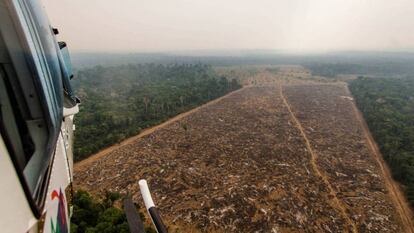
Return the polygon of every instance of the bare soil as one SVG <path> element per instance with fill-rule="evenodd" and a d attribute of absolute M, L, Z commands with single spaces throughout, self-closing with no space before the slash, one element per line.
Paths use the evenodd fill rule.
<path fill-rule="evenodd" d="M 143 206 L 139 191 L 138 180 L 144 178 L 148 181 L 154 200 L 171 231 L 188 232 L 413 232 L 406 225 L 412 223 L 412 215 L 403 208 L 404 202 L 392 187 L 393 181 L 383 168 L 383 161 L 378 160 L 379 154 L 372 149 L 364 127 L 355 111 L 352 99 L 343 83 L 325 83 L 304 79 L 305 70 L 292 67 L 282 67 L 276 73 L 265 71 L 255 74 L 255 79 L 248 79 L 249 86 L 174 119 L 75 165 L 75 176 L 76 188 L 83 188 L 97 195 L 106 190 L 132 194 L 133 200 Z"/>

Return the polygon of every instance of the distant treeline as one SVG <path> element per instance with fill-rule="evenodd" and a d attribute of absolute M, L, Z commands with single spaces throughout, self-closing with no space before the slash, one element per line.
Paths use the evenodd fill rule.
<path fill-rule="evenodd" d="M 365 78 L 361 77 L 351 82 L 350 87 L 359 108 L 363 113 L 368 125 L 386 160 L 390 168 L 395 179 L 404 185 L 407 197 L 414 208 L 414 78 Z"/>
<path fill-rule="evenodd" d="M 178 63 L 187 64 L 197 64 L 199 63 L 210 64 L 214 66 L 270 65 L 294 64 L 297 65 L 330 64 L 347 64 L 360 65 L 372 69 L 376 72 L 380 69 L 388 69 L 390 68 L 398 73 L 402 72 L 407 73 L 408 70 L 413 71 L 412 65 L 414 61 L 414 53 L 400 52 L 341 52 L 321 54 L 288 54 L 281 51 L 271 50 L 238 50 L 210 51 L 196 51 L 184 53 L 80 53 L 72 52 L 71 56 L 74 67 L 78 69 L 88 67 L 99 65 L 107 66 L 112 65 L 141 64 L 149 63 L 166 64 L 174 64 Z"/>
<path fill-rule="evenodd" d="M 340 74 L 365 74 L 370 73 L 365 69 L 367 68 L 359 64 L 335 63 L 311 63 L 313 64 L 308 64 L 307 63 L 306 68 L 310 69 L 313 75 L 327 77 L 331 78 L 335 77 Z"/>
<path fill-rule="evenodd" d="M 334 78 L 341 74 L 350 75 L 348 74 L 363 75 L 367 75 L 379 77 L 404 76 L 411 75 L 414 71 L 414 66 L 412 66 L 412 61 L 399 60 L 398 62 L 376 62 L 372 61 L 366 62 L 362 62 L 357 64 L 353 63 L 342 62 L 334 63 L 306 63 L 304 66 L 312 71 L 312 75 Z"/>
<path fill-rule="evenodd" d="M 157 124 L 171 117 L 226 94 L 241 87 L 236 80 L 229 80 L 223 76 L 218 76 L 210 66 L 201 64 L 179 65 L 137 64 L 139 65 L 126 65 L 107 67 L 98 66 L 80 70 L 74 80 L 74 85 L 78 95 L 82 101 L 80 112 L 75 119 L 76 126 L 74 152 L 76 161 L 78 161 L 104 148 L 140 132 L 140 130 Z"/>

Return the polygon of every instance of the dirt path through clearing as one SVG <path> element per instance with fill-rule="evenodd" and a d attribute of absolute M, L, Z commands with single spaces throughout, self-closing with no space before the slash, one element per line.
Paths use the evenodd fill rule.
<path fill-rule="evenodd" d="M 414 233 L 414 217 L 409 205 L 404 195 L 398 185 L 394 180 L 388 167 L 388 166 L 385 162 L 377 144 L 376 143 L 371 134 L 363 116 L 359 109 L 357 107 L 354 101 L 352 101 L 352 106 L 354 110 L 355 114 L 363 129 L 365 137 L 368 143 L 370 149 L 372 153 L 379 165 L 384 178 L 385 184 L 389 191 L 389 195 L 395 205 L 403 223 L 404 228 L 406 233 Z M 348 86 L 346 86 L 348 94 L 352 96 Z"/>
<path fill-rule="evenodd" d="M 119 143 L 104 149 L 90 156 L 89 157 L 74 164 L 74 169 L 75 171 L 87 166 L 95 161 L 111 152 L 120 147 L 130 144 L 136 140 L 152 133 L 160 129 L 189 115 L 205 107 L 216 103 L 227 97 L 244 89 L 249 86 L 244 86 L 244 87 L 220 97 L 186 112 L 180 114 L 158 125 L 149 128 L 144 130 L 140 133 L 125 140 Z"/>
<path fill-rule="evenodd" d="M 350 218 L 346 212 L 346 209 L 342 202 L 338 199 L 337 195 L 329 181 L 327 176 L 322 172 L 321 172 L 317 163 L 317 154 L 313 150 L 308 139 L 304 130 L 301 124 L 294 114 L 288 102 L 283 93 L 283 88 L 281 84 L 279 86 L 280 95 L 282 99 L 284 104 L 287 108 L 295 125 L 299 130 L 301 134 L 305 141 L 306 146 L 311 155 L 311 165 L 314 171 L 323 181 L 329 190 L 329 194 L 333 197 L 331 204 L 332 207 L 340 211 L 340 213 L 347 223 L 347 224 L 351 226 L 352 230 L 354 233 L 358 232 L 357 228 L 354 222 Z"/>

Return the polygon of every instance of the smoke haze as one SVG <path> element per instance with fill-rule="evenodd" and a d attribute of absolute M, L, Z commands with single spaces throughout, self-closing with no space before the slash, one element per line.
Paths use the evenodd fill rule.
<path fill-rule="evenodd" d="M 212 50 L 265 49 L 293 52 L 311 52 L 339 50 L 392 50 L 401 51 L 414 49 L 414 0 L 291 0 L 287 1 L 275 0 L 257 0 L 253 1 L 239 0 L 153 0 L 149 1 L 137 0 L 43 0 L 52 25 L 61 29 L 61 38 L 69 43 L 71 50 L 78 51 L 113 52 L 149 52 L 195 50 Z"/>

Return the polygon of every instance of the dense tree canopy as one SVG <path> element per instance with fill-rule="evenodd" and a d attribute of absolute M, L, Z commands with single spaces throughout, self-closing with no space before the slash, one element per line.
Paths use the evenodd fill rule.
<path fill-rule="evenodd" d="M 75 192 L 73 200 L 73 215 L 71 219 L 71 233 L 128 233 L 130 232 L 126 216 L 124 210 L 115 206 L 115 202 L 119 202 L 121 198 L 120 193 L 106 192 L 102 201 L 93 197 L 87 192 L 82 190 L 79 190 Z M 145 231 L 149 233 L 157 232 L 149 225 L 145 226 Z M 137 205 L 136 207 L 142 221 L 145 221 L 145 216 L 141 211 L 140 213 Z"/>
<path fill-rule="evenodd" d="M 76 160 L 80 160 L 105 147 L 111 145 L 137 133 L 142 129 L 155 125 L 171 117 L 214 99 L 240 87 L 236 80 L 229 81 L 226 77 L 219 77 L 210 66 L 201 64 L 181 65 L 171 65 L 140 64 L 136 65 L 125 65 L 109 67 L 98 66 L 82 70 L 78 72 L 74 85 L 81 100 L 80 112 L 75 119 L 76 126 L 74 151 Z"/>
<path fill-rule="evenodd" d="M 120 209 L 113 206 L 113 202 L 119 199 L 119 194 L 113 193 L 107 193 L 105 199 L 101 202 L 94 200 L 86 191 L 78 190 L 74 196 L 74 213 L 71 222 L 71 233 L 84 232 L 92 233 L 99 232 L 114 233 L 129 232 L 129 229 L 124 212 Z"/>
<path fill-rule="evenodd" d="M 392 171 L 394 178 L 403 184 L 410 202 L 414 207 L 414 78 L 365 78 L 361 77 L 351 83 L 350 87 L 352 92 L 356 99 L 358 106 L 362 111 L 370 129 Z"/>

